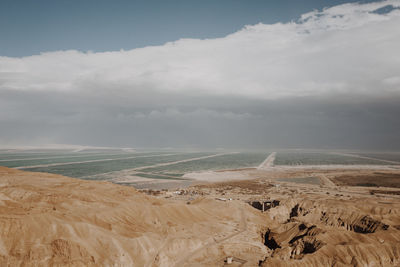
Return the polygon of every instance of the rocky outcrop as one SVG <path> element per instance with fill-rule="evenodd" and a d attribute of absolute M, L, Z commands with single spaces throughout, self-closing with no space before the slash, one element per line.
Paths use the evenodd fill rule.
<path fill-rule="evenodd" d="M 277 257 L 283 259 L 300 259 L 306 254 L 311 254 L 321 248 L 324 244 L 315 237 L 323 231 L 314 225 L 308 226 L 302 223 L 291 223 L 289 229 L 279 232 L 274 232 L 270 229 L 267 230 L 264 236 L 264 243 L 269 249 L 273 250 L 272 257 Z M 279 231 L 280 229 L 275 230 Z"/>
<path fill-rule="evenodd" d="M 150 196 L 137 192 L 134 188 L 97 181 L 85 181 L 49 174 L 24 172 L 0 167 L 0 266 L 222 266 L 227 257 L 239 259 L 250 267 L 259 264 L 265 266 L 400 266 L 400 201 L 373 197 L 367 198 L 338 199 L 324 194 L 303 194 L 289 189 L 290 195 L 284 195 L 286 189 L 269 187 L 267 196 L 259 183 L 246 181 L 241 183 L 240 195 L 232 196 L 232 201 L 218 201 L 214 199 L 221 195 L 203 195 L 188 202 L 182 194 L 173 199 Z M 257 199 L 273 199 L 280 200 L 279 206 L 271 207 L 267 212 L 260 212 L 246 203 L 255 194 L 243 195 L 245 190 L 258 193 Z M 215 189 L 220 194 L 220 185 L 214 184 Z M 229 185 L 234 187 L 239 181 Z M 241 195 L 246 198 L 237 200 Z"/>
<path fill-rule="evenodd" d="M 377 218 L 392 218 L 390 216 L 395 210 L 378 209 L 365 203 L 360 209 L 352 203 L 342 202 L 342 205 L 337 205 L 336 201 L 321 201 L 317 204 L 313 201 L 305 199 L 290 199 L 282 202 L 280 206 L 267 212 L 273 217 L 281 218 L 282 223 L 275 227 L 268 228 L 264 236 L 264 243 L 272 252 L 260 262 L 261 266 L 356 266 L 394 266 L 400 263 L 400 235 L 395 223 L 393 227 Z M 371 214 L 365 214 L 368 210 Z"/>
<path fill-rule="evenodd" d="M 339 207 L 328 207 L 324 205 L 316 205 L 308 201 L 304 201 L 296 204 L 290 209 L 287 220 L 289 222 L 298 220 L 316 224 L 322 223 L 327 226 L 338 228 L 342 228 L 347 230 L 365 234 L 381 230 L 387 230 L 390 226 L 366 214 L 361 213 L 360 211 L 350 210 L 346 207 L 341 208 Z"/>
<path fill-rule="evenodd" d="M 255 222 L 259 213 L 244 202 L 224 202 L 208 199 L 193 200 L 189 206 L 185 201 L 170 201 L 145 195 L 136 191 L 133 187 L 117 185 L 108 182 L 79 180 L 52 174 L 24 172 L 0 167 L 0 266 L 172 266 L 188 254 L 215 240 L 224 240 L 227 236 L 237 234 L 238 225 L 246 218 Z"/>

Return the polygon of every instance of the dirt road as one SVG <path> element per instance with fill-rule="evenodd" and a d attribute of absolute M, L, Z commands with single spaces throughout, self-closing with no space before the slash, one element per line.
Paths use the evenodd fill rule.
<path fill-rule="evenodd" d="M 276 152 L 274 152 L 270 154 L 257 168 L 258 170 L 267 169 L 274 166 L 274 162 L 276 154 Z"/>

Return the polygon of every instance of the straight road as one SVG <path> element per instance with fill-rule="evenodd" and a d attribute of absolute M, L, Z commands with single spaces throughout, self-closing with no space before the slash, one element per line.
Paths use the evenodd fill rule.
<path fill-rule="evenodd" d="M 257 168 L 259 170 L 266 169 L 270 168 L 274 166 L 274 161 L 276 156 L 276 152 L 274 152 L 270 154 Z"/>

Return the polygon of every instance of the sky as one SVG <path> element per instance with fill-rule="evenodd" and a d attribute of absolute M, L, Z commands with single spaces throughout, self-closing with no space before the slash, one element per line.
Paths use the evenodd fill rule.
<path fill-rule="evenodd" d="M 170 0 L 166 1 L 154 0 L 57 0 L 0 0 L 0 31 L 2 35 L 0 45 L 0 55 L 16 57 L 29 56 L 43 52 L 63 50 L 72 50 L 101 52 L 110 51 L 127 50 L 154 45 L 160 45 L 183 38 L 198 38 L 202 39 L 223 37 L 241 29 L 246 25 L 253 25 L 259 23 L 274 23 L 295 20 L 302 14 L 309 11 L 347 2 L 346 0 L 309 0 L 305 1 L 291 0 L 193 0 Z"/>
<path fill-rule="evenodd" d="M 129 147 L 221 148 L 234 149 L 295 148 L 400 150 L 400 0 L 372 1 L 265 1 L 260 0 L 202 1 L 12 1 L 1 0 L 0 5 L 0 146 L 59 144 Z"/>

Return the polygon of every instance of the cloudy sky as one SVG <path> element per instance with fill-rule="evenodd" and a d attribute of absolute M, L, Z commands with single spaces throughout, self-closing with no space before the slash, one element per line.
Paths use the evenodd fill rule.
<path fill-rule="evenodd" d="M 346 1 L 231 1 L 148 1 L 144 2 L 100 1 L 97 5 L 89 0 L 82 4 L 71 1 L 2 1 L 0 6 L 0 146 L 58 144 L 134 147 L 223 148 L 307 148 L 400 149 L 400 0 L 352 2 Z"/>

